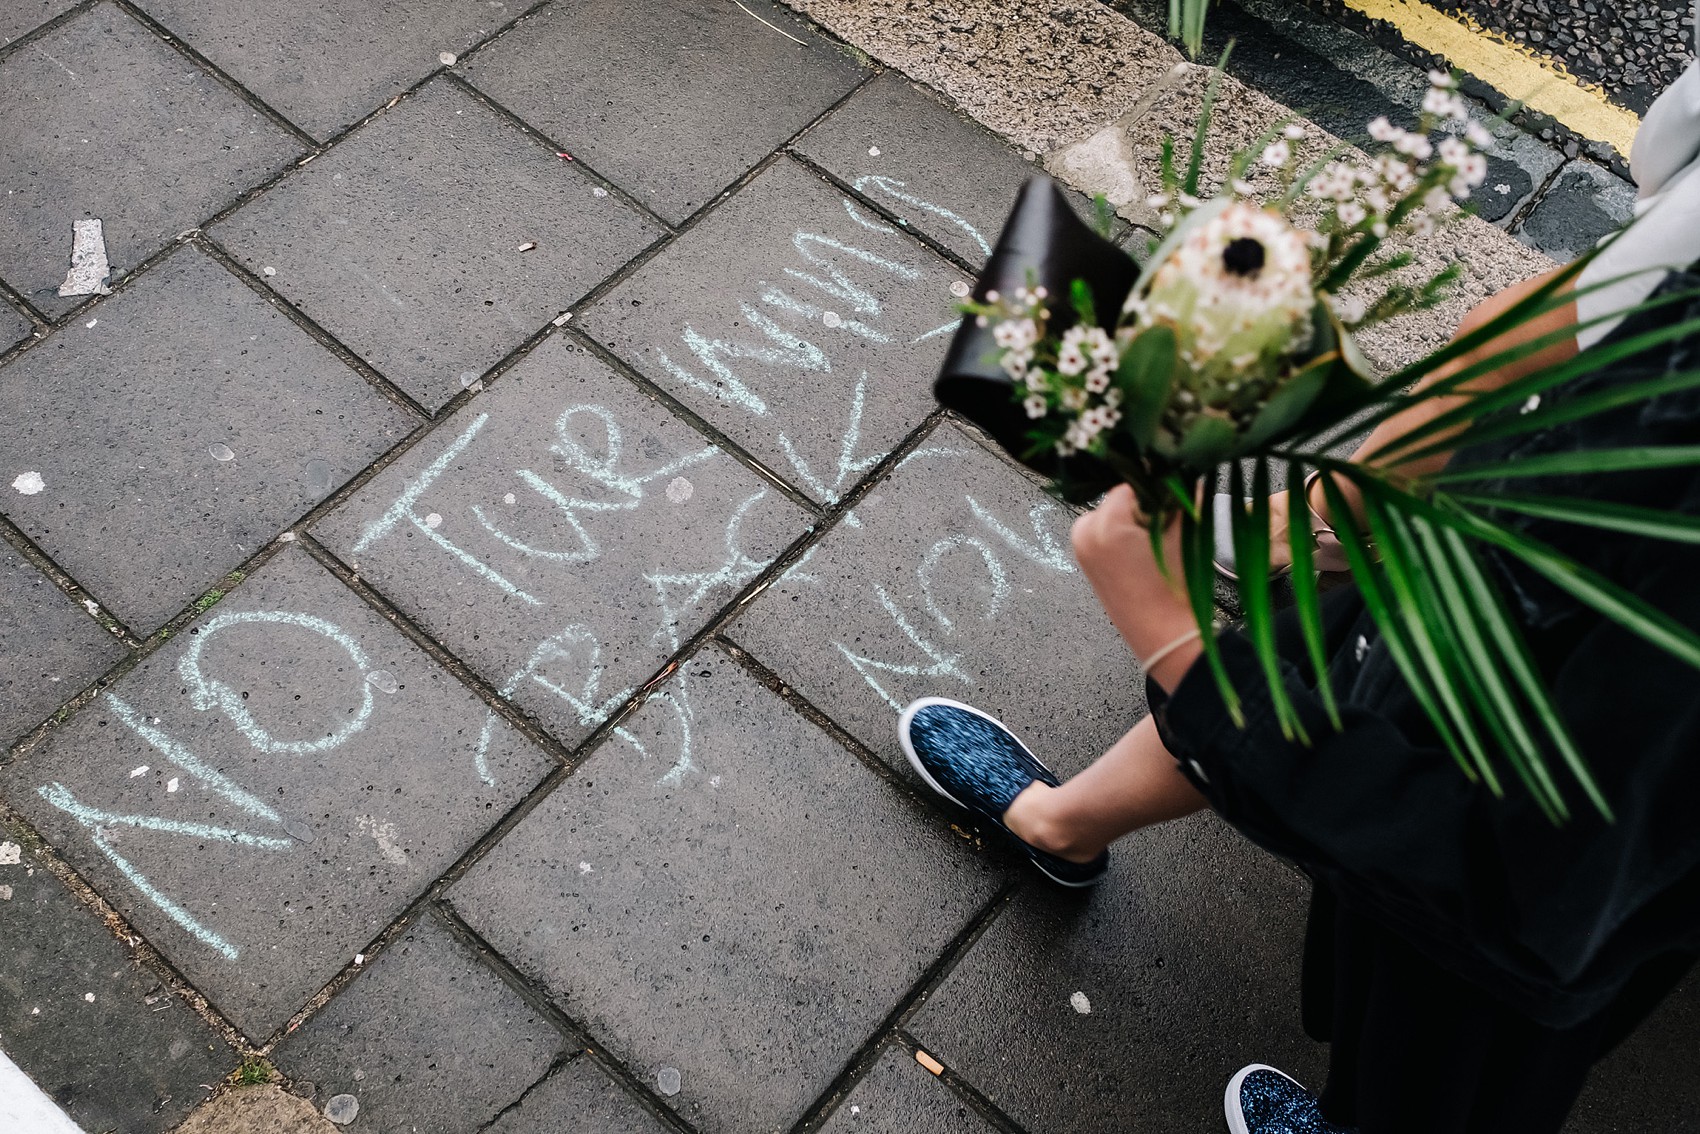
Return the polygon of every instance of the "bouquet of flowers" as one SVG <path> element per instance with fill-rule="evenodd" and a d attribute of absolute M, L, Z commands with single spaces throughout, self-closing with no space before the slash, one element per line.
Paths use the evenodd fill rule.
<path fill-rule="evenodd" d="M 1307 739 L 1280 678 L 1273 621 L 1270 483 L 1285 473 L 1294 602 L 1324 704 L 1336 714 L 1326 669 L 1309 504 L 1300 486 L 1318 477 L 1348 568 L 1406 681 L 1465 774 L 1501 793 L 1500 764 L 1508 764 L 1555 822 L 1569 813 L 1549 764 L 1555 755 L 1601 813 L 1610 813 L 1533 664 L 1484 552 L 1512 556 L 1569 594 L 1700 667 L 1700 637 L 1599 575 L 1496 518 L 1498 509 L 1660 538 L 1700 540 L 1697 518 L 1565 497 L 1478 497 L 1470 486 L 1538 470 L 1468 467 L 1412 475 L 1407 463 L 1700 385 L 1700 373 L 1666 376 L 1541 406 L 1541 393 L 1700 330 L 1700 320 L 1668 320 L 1479 394 L 1469 384 L 1575 334 L 1575 326 L 1476 358 L 1503 334 L 1573 299 L 1564 289 L 1590 261 L 1586 256 L 1488 324 L 1389 376 L 1375 376 L 1353 341 L 1357 331 L 1442 301 L 1457 267 L 1412 280 L 1414 255 L 1387 249 L 1389 238 L 1427 236 L 1485 176 L 1489 132 L 1470 120 L 1451 75 L 1435 72 L 1415 130 L 1372 121 L 1373 156 L 1355 159 L 1342 145 L 1301 166 L 1305 129 L 1285 122 L 1231 159 L 1223 194 L 1202 200 L 1200 185 L 1214 83 L 1183 166 L 1170 139 L 1159 160 L 1163 190 L 1151 199 L 1165 228 L 1144 269 L 1078 219 L 1053 183 L 1037 177 L 1025 187 L 966 311 L 935 391 L 1076 503 L 1091 500 L 1119 481 L 1131 485 L 1156 547 L 1172 522 L 1181 524 L 1182 574 L 1223 699 L 1238 718 L 1240 705 L 1212 636 L 1215 541 L 1231 538 L 1246 635 L 1260 656 L 1275 710 L 1290 738 Z M 1700 448 L 1654 446 L 1549 455 L 1538 471 L 1582 473 L 1700 464 Z M 1471 395 L 1357 462 L 1330 455 L 1343 442 L 1421 401 Z M 1227 532 L 1218 532 L 1200 494 L 1226 472 L 1233 500 Z M 1690 292 L 1657 295 L 1642 308 L 1696 298 Z M 1361 512 L 1350 506 L 1340 485 L 1354 487 Z"/>

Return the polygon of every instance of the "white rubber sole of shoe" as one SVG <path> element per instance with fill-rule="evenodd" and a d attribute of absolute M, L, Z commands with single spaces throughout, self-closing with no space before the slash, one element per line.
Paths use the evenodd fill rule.
<path fill-rule="evenodd" d="M 1270 1071 L 1289 1081 L 1302 1090 L 1304 1086 L 1277 1068 L 1261 1064 L 1252 1064 L 1243 1068 L 1232 1077 L 1225 1091 L 1224 1098 L 1224 1114 L 1230 1134 L 1253 1134 L 1246 1122 L 1240 1100 L 1240 1094 L 1245 1079 L 1251 1074 L 1257 1071 Z"/>
<path fill-rule="evenodd" d="M 973 811 L 950 793 L 933 778 L 915 752 L 909 738 L 909 726 L 914 716 L 923 709 L 935 706 L 955 708 L 979 717 L 995 725 L 1010 735 L 1035 762 L 1043 765 L 1021 738 L 1000 721 L 975 707 L 947 698 L 931 696 L 917 699 L 904 708 L 898 720 L 897 728 L 900 745 L 909 764 L 918 776 L 939 796 L 964 810 Z M 1037 870 L 1057 885 L 1072 889 L 1086 889 L 1096 886 L 1102 877 L 1084 882 L 1059 878 L 1030 855 L 1029 860 Z"/>

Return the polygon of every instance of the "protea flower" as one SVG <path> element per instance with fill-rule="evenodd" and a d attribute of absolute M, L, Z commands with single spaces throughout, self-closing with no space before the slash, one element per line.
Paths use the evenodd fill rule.
<path fill-rule="evenodd" d="M 1218 359 L 1239 369 L 1295 351 L 1308 340 L 1311 314 L 1316 302 L 1307 238 L 1279 214 L 1244 201 L 1224 201 L 1220 210 L 1195 214 L 1194 223 L 1176 231 L 1174 246 L 1152 276 L 1150 285 L 1129 302 L 1141 326 L 1165 324 L 1174 329 L 1183 356 L 1201 362 Z"/>

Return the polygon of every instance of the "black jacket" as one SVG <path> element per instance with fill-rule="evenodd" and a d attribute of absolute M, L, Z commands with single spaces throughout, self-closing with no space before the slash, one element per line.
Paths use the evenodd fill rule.
<path fill-rule="evenodd" d="M 1639 965 L 1663 953 L 1700 951 L 1700 672 L 1603 618 L 1512 560 L 1492 559 L 1556 699 L 1617 817 L 1605 823 L 1571 782 L 1571 821 L 1555 828 L 1510 775 L 1504 800 L 1465 780 L 1410 694 L 1354 591 L 1332 593 L 1326 602 L 1334 689 L 1341 696 L 1345 730 L 1334 732 L 1300 666 L 1286 665 L 1286 684 L 1315 743 L 1309 749 L 1283 740 L 1253 650 L 1237 633 L 1222 634 L 1221 648 L 1249 718 L 1243 731 L 1228 719 L 1207 666 L 1196 664 L 1171 696 L 1147 683 L 1161 735 L 1188 775 L 1222 815 L 1252 840 L 1296 862 L 1349 906 L 1391 928 L 1433 959 L 1549 1027 L 1571 1025 L 1606 1007 Z M 1498 516 L 1601 572 L 1690 627 L 1700 628 L 1700 547 L 1504 515 Z M 1521 454 L 1633 444 L 1700 444 L 1700 391 L 1690 391 L 1458 455 L 1454 461 L 1496 461 Z M 1506 482 L 1507 490 L 1610 499 L 1700 515 L 1700 470 L 1679 470 Z M 1544 406 L 1626 380 L 1700 369 L 1700 340 L 1684 340 L 1550 392 Z M 1700 317 L 1700 302 L 1678 303 L 1628 322 L 1605 341 L 1613 343 L 1665 319 Z M 1700 272 L 1674 273 L 1664 288 L 1700 288 Z"/>

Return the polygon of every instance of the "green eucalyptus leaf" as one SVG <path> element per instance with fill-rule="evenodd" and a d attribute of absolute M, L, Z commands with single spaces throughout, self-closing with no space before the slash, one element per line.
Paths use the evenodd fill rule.
<path fill-rule="evenodd" d="M 1338 355 L 1330 354 L 1315 359 L 1283 383 L 1256 414 L 1241 441 L 1240 449 L 1249 451 L 1266 444 L 1300 423 L 1312 405 L 1327 387 L 1331 373 L 1340 363 Z"/>
<path fill-rule="evenodd" d="M 1163 413 L 1169 400 L 1177 368 L 1177 341 L 1174 331 L 1166 325 L 1155 325 L 1141 332 L 1124 351 L 1114 378 L 1123 395 L 1123 430 L 1143 449 L 1152 446 Z"/>
<path fill-rule="evenodd" d="M 1193 469 L 1203 469 L 1216 465 L 1229 458 L 1237 447 L 1239 434 L 1232 420 L 1207 410 L 1199 413 L 1185 431 L 1178 446 L 1178 457 Z"/>

